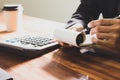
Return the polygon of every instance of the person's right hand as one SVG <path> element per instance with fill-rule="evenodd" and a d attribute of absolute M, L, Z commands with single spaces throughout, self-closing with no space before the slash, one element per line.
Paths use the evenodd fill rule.
<path fill-rule="evenodd" d="M 83 26 L 72 26 L 67 29 L 71 30 L 74 30 L 79 32 L 83 30 Z M 66 47 L 71 47 L 72 45 L 59 41 L 58 41 L 61 46 Z"/>
<path fill-rule="evenodd" d="M 102 20 L 97 20 L 91 21 L 88 25 L 91 29 L 90 34 L 94 35 L 95 33 L 96 35 L 97 38 L 92 38 L 92 42 L 100 46 L 102 47 L 100 48 L 116 53 L 120 53 L 120 19 L 100 19 Z"/>

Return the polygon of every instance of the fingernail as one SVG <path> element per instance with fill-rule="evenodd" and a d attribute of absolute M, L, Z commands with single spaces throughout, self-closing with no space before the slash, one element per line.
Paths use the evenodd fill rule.
<path fill-rule="evenodd" d="M 90 28 L 92 28 L 92 26 L 89 22 L 87 26 Z"/>
<path fill-rule="evenodd" d="M 96 34 L 92 34 L 94 35 L 91 35 L 91 37 L 97 39 L 97 38 Z"/>

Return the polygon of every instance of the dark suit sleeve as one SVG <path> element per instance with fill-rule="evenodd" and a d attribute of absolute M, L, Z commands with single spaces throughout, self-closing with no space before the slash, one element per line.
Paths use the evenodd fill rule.
<path fill-rule="evenodd" d="M 67 28 L 79 22 L 83 25 L 84 28 L 86 28 L 89 21 L 90 22 L 92 20 L 94 20 L 98 18 L 100 13 L 100 8 L 98 7 L 97 0 L 81 0 L 81 3 L 76 11 L 72 16 L 71 18 L 67 23 L 66 28 Z"/>

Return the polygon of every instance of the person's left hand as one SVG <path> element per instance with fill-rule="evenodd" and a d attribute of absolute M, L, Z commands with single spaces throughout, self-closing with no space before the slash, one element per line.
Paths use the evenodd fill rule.
<path fill-rule="evenodd" d="M 91 29 L 90 34 L 96 34 L 96 37 L 98 38 L 92 38 L 93 43 L 97 44 L 101 46 L 103 47 L 101 48 L 103 48 L 116 53 L 120 53 L 120 19 L 100 19 L 102 20 L 97 20 L 91 21 L 88 25 Z"/>

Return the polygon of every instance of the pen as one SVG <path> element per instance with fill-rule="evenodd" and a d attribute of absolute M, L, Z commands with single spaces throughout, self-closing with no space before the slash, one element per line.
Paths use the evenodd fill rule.
<path fill-rule="evenodd" d="M 114 18 L 116 19 L 120 19 L 120 15 L 116 17 Z"/>

